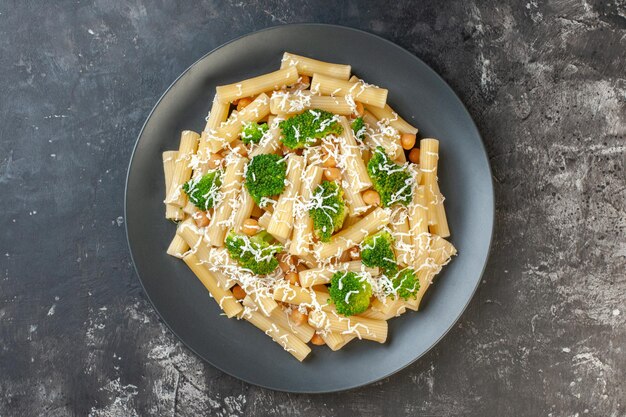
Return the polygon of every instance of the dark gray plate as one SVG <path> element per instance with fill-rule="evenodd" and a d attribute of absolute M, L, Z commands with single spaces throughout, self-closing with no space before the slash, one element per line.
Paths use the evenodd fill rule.
<path fill-rule="evenodd" d="M 434 346 L 456 322 L 466 307 L 479 283 L 488 255 L 494 219 L 494 198 L 488 159 L 478 131 L 466 109 L 448 85 L 424 63 L 405 50 L 377 36 L 345 27 L 313 24 L 301 24 L 276 27 L 254 33 L 231 42 L 211 52 L 194 64 L 173 83 L 154 108 L 140 134 L 131 159 L 126 186 L 126 225 L 129 244 L 136 269 L 147 295 L 166 324 L 191 349 L 214 366 L 229 374 L 253 384 L 282 391 L 317 393 L 344 390 L 364 385 L 388 376 L 410 364 Z M 337 353 L 325 347 L 315 347 L 304 363 L 300 363 L 264 334 L 246 322 L 225 318 L 200 282 L 181 260 L 166 256 L 166 249 L 175 232 L 175 225 L 164 219 L 164 186 L 161 155 L 163 151 L 178 148 L 180 130 L 190 129 L 200 132 L 216 86 L 233 82 L 275 70 L 279 67 L 283 50 L 328 61 L 351 64 L 355 74 L 369 82 L 389 88 L 389 104 L 419 129 L 422 137 L 440 138 L 441 166 L 439 173 L 454 245 L 460 253 L 446 268 L 428 292 L 420 312 L 410 312 L 389 322 L 389 338 L 386 344 L 355 340 Z"/>

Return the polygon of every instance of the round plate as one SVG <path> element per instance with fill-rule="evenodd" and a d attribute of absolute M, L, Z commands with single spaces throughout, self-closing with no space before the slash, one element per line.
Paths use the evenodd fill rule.
<path fill-rule="evenodd" d="M 162 319 L 187 346 L 211 364 L 227 373 L 250 383 L 281 391 L 316 393 L 344 390 L 368 384 L 390 375 L 412 363 L 436 344 L 456 322 L 468 304 L 479 282 L 488 256 L 494 219 L 494 201 L 491 175 L 487 156 L 477 128 L 463 105 L 447 84 L 423 62 L 402 48 L 377 36 L 351 28 L 314 24 L 297 24 L 270 28 L 237 39 L 209 53 L 184 72 L 170 87 L 156 105 L 141 131 L 131 159 L 126 186 L 125 214 L 128 240 L 135 267 L 147 295 Z M 168 256 L 166 250 L 175 232 L 175 225 L 164 218 L 164 185 L 161 152 L 178 148 L 180 132 L 186 129 L 201 131 L 217 85 L 231 83 L 278 69 L 284 51 L 332 62 L 351 64 L 355 74 L 368 82 L 389 89 L 389 104 L 406 119 L 420 129 L 420 136 L 440 138 L 440 164 L 439 175 L 453 241 L 459 253 L 437 278 L 435 284 L 429 289 L 419 312 L 410 312 L 389 321 L 389 336 L 386 344 L 355 340 L 338 352 L 316 346 L 302 364 L 248 322 L 222 317 L 219 308 L 200 282 L 181 260 Z"/>

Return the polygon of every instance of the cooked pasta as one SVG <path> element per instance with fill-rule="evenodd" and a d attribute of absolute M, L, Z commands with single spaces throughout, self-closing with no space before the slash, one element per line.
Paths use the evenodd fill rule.
<path fill-rule="evenodd" d="M 285 52 L 278 71 L 217 87 L 202 134 L 183 130 L 178 149 L 162 153 L 165 190 L 166 218 L 178 223 L 166 253 L 183 260 L 228 317 L 248 321 L 301 362 L 314 351 L 309 345 L 326 345 L 334 351 L 344 348 L 351 340 L 362 339 L 383 343 L 389 338 L 387 320 L 418 308 L 435 277 L 457 252 L 447 239 L 450 233 L 437 174 L 439 167 L 439 140 L 431 139 L 416 140 L 417 129 L 399 116 L 386 102 L 390 91 L 367 83 L 351 74 L 351 65 L 330 63 Z M 420 158 L 407 162 L 406 153 L 415 142 L 420 148 Z"/>

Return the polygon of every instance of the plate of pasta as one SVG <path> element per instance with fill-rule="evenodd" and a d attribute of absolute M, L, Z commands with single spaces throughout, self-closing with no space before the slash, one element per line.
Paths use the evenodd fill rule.
<path fill-rule="evenodd" d="M 478 285 L 488 255 L 493 225 L 494 203 L 489 163 L 479 134 L 466 109 L 445 82 L 415 56 L 382 38 L 358 30 L 328 25 L 307 24 L 279 26 L 248 35 L 212 51 L 184 72 L 159 100 L 142 129 L 131 160 L 126 187 L 126 226 L 132 257 L 145 292 L 166 324 L 186 345 L 217 368 L 253 384 L 291 392 L 332 392 L 356 387 L 384 378 L 416 360 L 442 338 L 463 312 Z"/>

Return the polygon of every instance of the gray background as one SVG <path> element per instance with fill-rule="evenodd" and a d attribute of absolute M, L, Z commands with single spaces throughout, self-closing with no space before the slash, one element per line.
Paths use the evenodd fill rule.
<path fill-rule="evenodd" d="M 413 2 L 348 1 L 334 6 L 325 1 L 183 2 L 140 1 L 52 2 L 4 0 L 0 5 L 0 396 L 0 416 L 45 415 L 91 415 L 342 416 L 507 416 L 626 416 L 626 26 L 626 6 L 617 0 Z M 311 396 L 276 393 L 245 384 L 206 365 L 178 342 L 163 325 L 143 295 L 131 265 L 124 234 L 123 191 L 127 164 L 136 137 L 153 104 L 179 73 L 212 48 L 235 37 L 267 26 L 302 21 L 337 23 L 365 29 L 398 43 L 425 61 L 446 79 L 467 105 L 485 139 L 492 166 L 497 202 L 494 248 L 481 287 L 460 321 L 438 346 L 405 371 L 372 386 L 345 393 Z"/>

